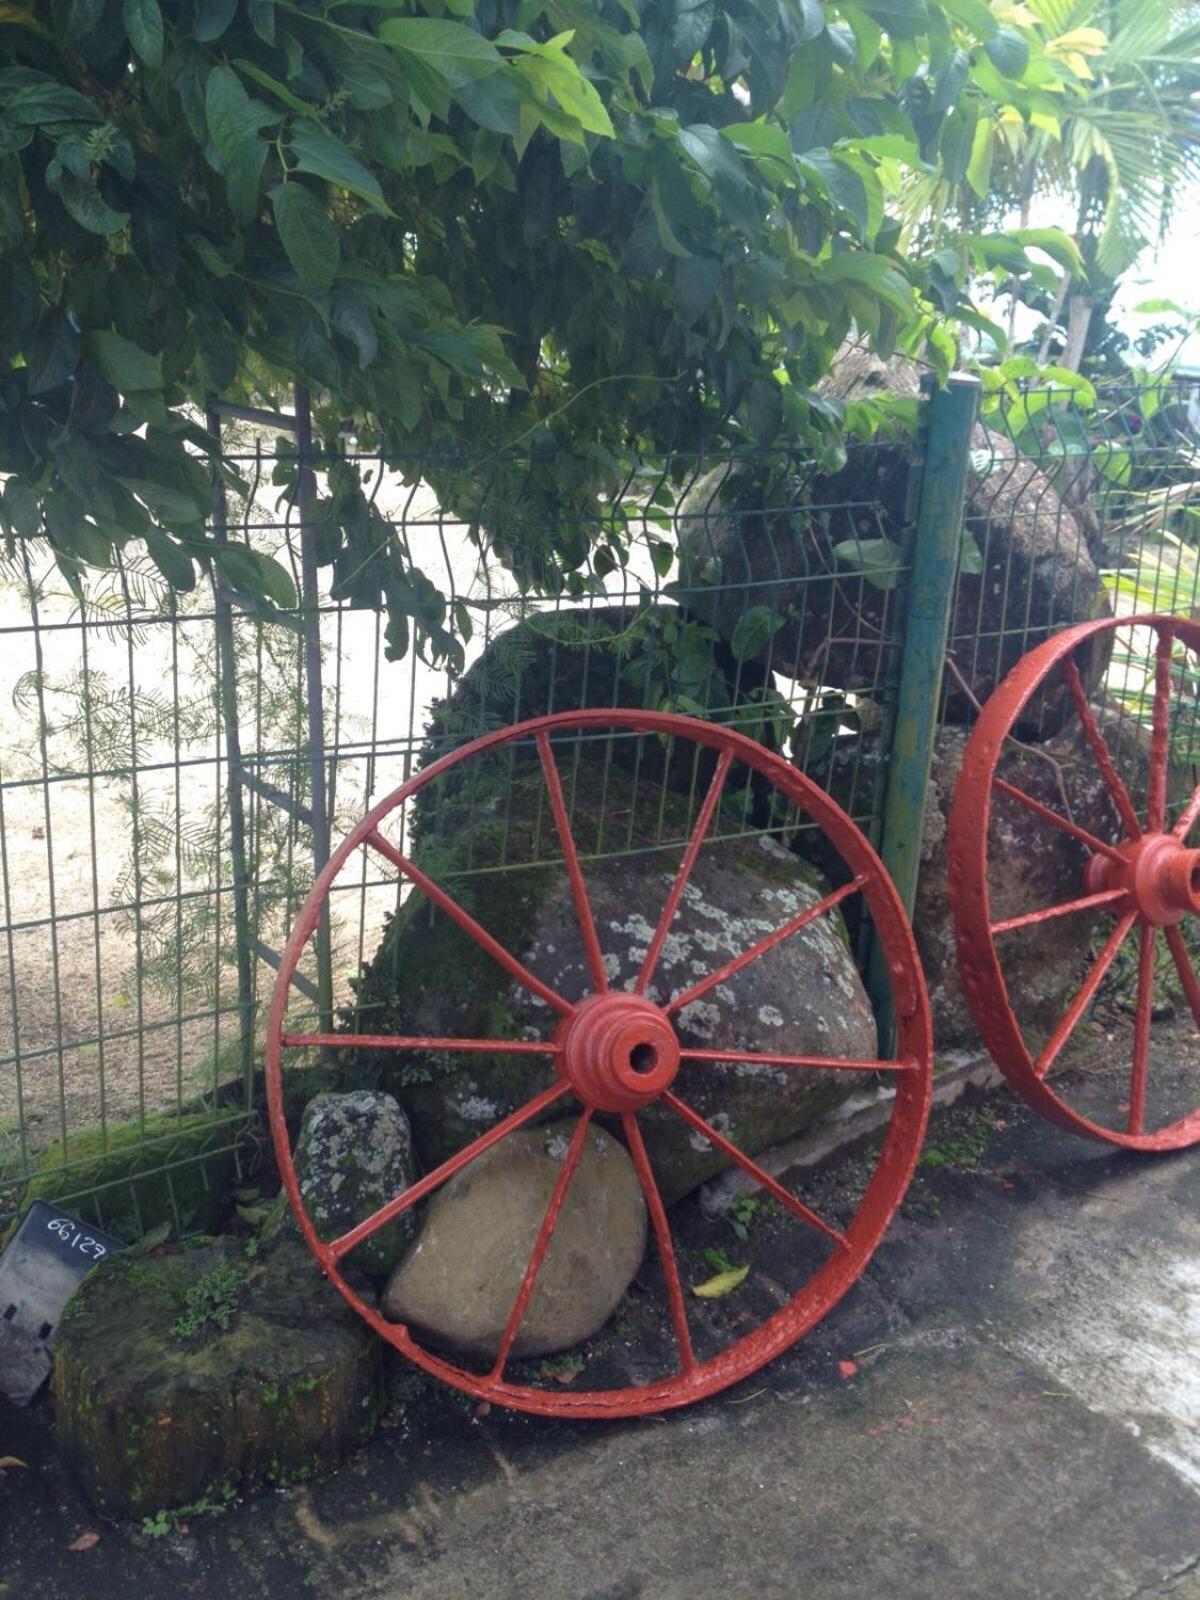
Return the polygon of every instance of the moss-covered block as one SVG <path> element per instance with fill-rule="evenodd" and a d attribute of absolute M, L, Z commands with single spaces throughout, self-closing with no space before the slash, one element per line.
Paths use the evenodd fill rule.
<path fill-rule="evenodd" d="M 239 1240 L 217 1239 L 148 1256 L 130 1252 L 101 1263 L 80 1286 L 60 1324 L 54 1371 L 57 1443 L 99 1512 L 107 1516 L 140 1518 L 199 1506 L 212 1507 L 261 1487 L 299 1481 L 335 1467 L 376 1426 L 382 1402 L 379 1342 L 334 1292 L 303 1245 L 287 1239 L 247 1260 Z"/>
<path fill-rule="evenodd" d="M 163 1222 L 180 1231 L 211 1233 L 216 1230 L 236 1173 L 235 1144 L 243 1128 L 237 1119 L 215 1119 L 209 1112 L 163 1113 L 136 1120 L 77 1130 L 43 1151 L 20 1199 L 21 1210 L 35 1199 L 68 1204 L 73 1212 L 122 1238 L 134 1239 Z"/>

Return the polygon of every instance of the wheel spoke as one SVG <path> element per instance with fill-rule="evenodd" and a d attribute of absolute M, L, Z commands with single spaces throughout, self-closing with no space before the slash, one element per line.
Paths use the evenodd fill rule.
<path fill-rule="evenodd" d="M 1197 786 L 1172 830 L 1175 836 L 1181 840 L 1185 840 L 1200 813 L 1200 787 Z"/>
<path fill-rule="evenodd" d="M 1164 828 L 1167 780 L 1170 688 L 1170 658 L 1174 640 L 1173 630 L 1164 626 L 1159 635 L 1155 656 L 1154 693 L 1147 785 L 1147 831 L 1158 832 Z"/>
<path fill-rule="evenodd" d="M 569 1187 L 582 1155 L 591 1115 L 591 1108 L 585 1108 L 580 1116 L 561 1167 L 530 1255 L 522 1280 L 501 1337 L 494 1365 L 489 1375 L 490 1381 L 500 1381 L 513 1344 L 533 1292 L 538 1274 L 551 1242 Z"/>
<path fill-rule="evenodd" d="M 573 1014 L 575 1007 L 538 978 L 505 948 L 405 855 L 393 846 L 376 830 L 368 834 L 366 842 L 393 865 L 517 981 L 563 1015 Z"/>
<path fill-rule="evenodd" d="M 536 735 L 538 750 L 556 827 L 562 848 L 584 948 L 594 986 L 598 992 L 605 992 L 609 987 L 592 911 L 587 894 L 565 803 L 560 777 L 547 733 L 543 731 Z"/>
<path fill-rule="evenodd" d="M 1200 1032 L 1200 982 L 1197 978 L 1187 949 L 1178 926 L 1165 926 L 1164 931 L 1168 946 L 1193 1017 L 1195 1029 Z"/>
<path fill-rule="evenodd" d="M 721 1134 L 707 1121 L 670 1091 L 665 1091 L 661 1098 L 680 1118 L 755 1179 L 760 1186 L 795 1215 L 844 1249 L 850 1249 L 849 1243 L 845 1236 L 791 1194 L 768 1173 Z"/>
<path fill-rule="evenodd" d="M 917 1070 L 919 1066 L 917 1060 L 849 1058 L 737 1051 L 712 1047 L 682 1048 L 679 1055 L 682 1061 L 707 1061 L 745 1063 L 752 1065 L 791 1067 L 822 1070 L 866 1072 L 885 1071 L 897 1072 Z"/>
<path fill-rule="evenodd" d="M 866 880 L 864 876 L 859 876 L 793 918 L 717 970 L 671 1000 L 664 1009 L 669 1014 L 684 1007 L 741 970 L 803 927 L 821 916 L 862 887 Z"/>
<path fill-rule="evenodd" d="M 1125 828 L 1133 839 L 1141 838 L 1142 829 L 1134 806 L 1126 786 L 1117 771 L 1107 744 L 1097 723 L 1083 687 L 1079 672 L 1072 657 L 1067 655 L 1062 664 L 1062 671 L 1083 730 Z"/>
<path fill-rule="evenodd" d="M 1034 1064 L 1037 1077 L 1043 1078 L 1059 1055 L 1116 956 L 1117 952 L 1137 918 L 1137 911 L 1131 911 L 1124 915 L 1114 928 L 1100 954 L 1094 962 L 1070 1006 Z"/>
<path fill-rule="evenodd" d="M 1094 909 L 1125 899 L 1127 894 L 1126 889 L 1120 888 L 1101 892 L 989 924 L 992 936 L 1026 926 L 1042 923 L 1058 917 L 1085 910 Z"/>
<path fill-rule="evenodd" d="M 1026 808 L 1046 822 L 1077 839 L 1092 851 L 1118 861 L 1123 860 L 1118 849 L 1062 817 L 1027 793 L 995 775 L 992 780 L 995 789 Z"/>
<path fill-rule="evenodd" d="M 531 1120 L 568 1092 L 566 1083 L 556 1082 L 436 1168 L 347 1232 L 330 1243 L 327 1248 L 335 1260 L 339 1260 L 358 1244 L 417 1203 L 510 1133 Z"/>
<path fill-rule="evenodd" d="M 665 1280 L 669 1311 L 680 1356 L 681 1372 L 686 1374 L 696 1366 L 686 1312 L 686 1307 L 669 1225 L 661 1195 L 652 1171 L 639 1126 L 634 1115 L 626 1113 L 621 1118 L 628 1148 L 641 1184 L 654 1230 L 660 1263 Z"/>
<path fill-rule="evenodd" d="M 1144 924 L 1140 930 L 1140 944 L 1137 995 L 1134 1025 L 1134 1039 L 1127 1128 L 1130 1134 L 1141 1134 L 1143 1127 L 1154 983 L 1154 956 L 1156 928 L 1150 924 Z"/>
<path fill-rule="evenodd" d="M 703 840 L 719 801 L 722 788 L 733 757 L 732 750 L 727 748 L 722 751 L 704 801 L 634 987 L 634 993 L 643 993 L 652 975 L 684 889 L 692 871 Z"/>
<path fill-rule="evenodd" d="M 378 1050 L 413 1051 L 459 1051 L 492 1054 L 558 1055 L 562 1047 L 554 1041 L 495 1040 L 454 1037 L 379 1035 L 337 1033 L 326 1034 L 284 1033 L 279 1036 L 281 1044 L 286 1047 L 354 1048 Z"/>

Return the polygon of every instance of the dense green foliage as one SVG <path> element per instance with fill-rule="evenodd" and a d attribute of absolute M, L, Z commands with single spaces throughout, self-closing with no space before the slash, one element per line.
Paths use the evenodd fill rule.
<path fill-rule="evenodd" d="M 293 599 L 289 576 L 266 556 L 208 538 L 210 440 L 200 425 L 208 396 L 278 404 L 298 381 L 312 392 L 317 442 L 333 445 L 345 420 L 395 462 L 419 460 L 443 497 L 534 588 L 579 587 L 584 561 L 620 562 L 625 531 L 600 509 L 638 451 L 804 439 L 827 460 L 840 450 L 842 414 L 810 393 L 847 333 L 926 352 L 943 370 L 955 357 L 942 317 L 974 315 L 962 296 L 969 268 L 1024 261 L 1024 243 L 985 233 L 922 260 L 903 253 L 885 202 L 903 170 L 981 174 L 981 111 L 1034 71 L 1044 100 L 1069 73 L 1004 6 L 972 0 L 428 0 L 10 0 L 0 6 L 0 422 L 0 519 L 8 536 L 49 538 L 69 579 L 139 538 L 167 581 L 184 590 L 213 562 L 231 588 L 285 606 Z M 357 472 L 333 469 L 321 503 L 319 560 L 334 567 L 335 594 L 390 612 L 389 650 L 452 654 L 465 627 L 365 500 Z"/>

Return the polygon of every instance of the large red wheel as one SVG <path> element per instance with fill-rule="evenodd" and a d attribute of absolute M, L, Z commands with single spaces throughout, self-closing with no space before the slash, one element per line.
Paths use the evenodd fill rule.
<path fill-rule="evenodd" d="M 1075 1133 L 1125 1148 L 1154 1152 L 1177 1150 L 1200 1141 L 1200 1109 L 1187 1082 L 1174 1081 L 1154 1099 L 1154 1027 L 1172 1020 L 1155 998 L 1169 984 L 1179 992 L 1196 1029 L 1200 1031 L 1200 990 L 1188 937 L 1200 911 L 1200 850 L 1188 845 L 1200 811 L 1200 788 L 1171 805 L 1172 749 L 1194 730 L 1200 625 L 1171 616 L 1139 616 L 1087 622 L 1061 632 L 1022 658 L 988 700 L 967 742 L 949 825 L 948 866 L 960 974 L 975 1022 L 989 1051 L 1013 1088 L 1040 1114 Z M 1078 825 L 1066 796 L 1045 804 L 999 774 L 998 765 L 1027 709 L 1064 684 L 1078 719 L 1078 742 L 1108 798 L 1107 838 Z M 988 836 L 998 807 L 1015 807 L 1032 815 L 1036 829 L 1072 839 L 1079 848 L 1079 891 L 1065 900 L 994 919 L 990 889 L 995 839 Z M 1026 929 L 1053 920 L 1079 955 L 1079 988 L 1054 1026 L 1030 1028 L 1022 1015 L 1022 997 L 1005 983 L 1005 955 Z M 1107 737 L 1084 691 L 1076 659 L 1105 632 L 1125 641 L 1112 658 L 1125 677 L 1116 687 L 1117 724 Z M 1106 1019 L 1081 1041 L 1081 1024 L 1104 999 Z M 1177 1049 L 1160 1063 L 1178 1079 Z M 1129 740 L 1130 729 L 1144 726 L 1149 736 Z"/>
<path fill-rule="evenodd" d="M 780 1353 L 829 1311 L 863 1271 L 902 1197 L 915 1163 L 927 1116 L 931 1079 L 931 1031 L 927 997 L 909 925 L 890 880 L 873 850 L 840 808 L 786 762 L 735 731 L 679 716 L 645 712 L 587 710 L 537 718 L 475 740 L 427 767 L 371 810 L 334 853 L 300 912 L 281 961 L 267 1025 L 266 1078 L 273 1140 L 283 1184 L 307 1244 L 339 1292 L 378 1335 L 434 1376 L 480 1399 L 535 1413 L 598 1417 L 650 1413 L 696 1400 L 738 1381 Z M 363 1046 L 362 1035 L 292 1032 L 286 1020 L 293 976 L 337 875 L 359 851 L 388 864 L 556 1014 L 554 1025 L 541 1039 L 374 1036 L 364 1042 L 381 1050 L 536 1054 L 553 1060 L 553 1083 L 382 1207 L 376 1214 L 331 1243 L 320 1240 L 299 1194 L 284 1113 L 280 1068 L 286 1051 Z M 552 1107 L 569 1108 L 573 1102 L 581 1113 L 494 1360 L 486 1371 L 474 1371 L 423 1345 L 403 1326 L 385 1321 L 342 1274 L 343 1259 L 367 1236 L 430 1194 L 487 1149 Z M 506 1380 L 512 1345 L 582 1150 L 583 1130 L 597 1113 L 619 1126 L 643 1188 L 675 1350 L 673 1369 L 641 1386 L 578 1391 Z M 505 748 L 541 765 L 545 794 L 569 881 L 592 987 L 583 999 L 569 1003 L 540 980 L 388 837 L 408 799 L 447 773 Z M 604 956 L 568 814 L 554 745 L 615 736 L 690 748 L 711 773 L 637 979 L 631 989 L 609 989 Z M 656 1101 L 744 1170 L 818 1242 L 823 1258 L 780 1308 L 705 1360 L 696 1352 L 672 1232 L 640 1130 L 639 1113 Z M 706 1048 L 681 1049 L 672 1018 L 676 1012 L 854 894 L 861 896 L 883 951 L 897 1024 L 897 1047 L 886 1060 L 743 1054 L 714 1039 Z M 734 763 L 763 780 L 824 833 L 846 865 L 847 882 L 658 1006 L 646 994 L 688 879 L 709 838 Z M 723 1061 L 863 1075 L 864 1087 L 885 1082 L 895 1090 L 889 1127 L 856 1210 L 845 1222 L 820 1215 L 733 1145 L 676 1092 L 680 1064 Z"/>

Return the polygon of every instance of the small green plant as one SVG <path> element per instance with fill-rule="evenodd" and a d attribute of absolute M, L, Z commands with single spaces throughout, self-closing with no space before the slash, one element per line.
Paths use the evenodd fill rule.
<path fill-rule="evenodd" d="M 223 1332 L 228 1329 L 236 1311 L 238 1298 L 246 1280 L 244 1274 L 230 1264 L 221 1262 L 200 1277 L 185 1294 L 185 1311 L 170 1326 L 170 1333 L 179 1338 L 193 1337 L 211 1325 Z"/>
<path fill-rule="evenodd" d="M 164 1509 L 159 1509 L 152 1517 L 148 1516 L 142 1519 L 142 1532 L 150 1538 L 162 1538 L 174 1530 L 174 1519 L 170 1513 Z"/>
<path fill-rule="evenodd" d="M 735 1236 L 741 1241 L 746 1241 L 751 1226 L 762 1210 L 763 1202 L 762 1197 L 750 1194 L 739 1194 L 731 1200 L 725 1214 L 728 1222 Z"/>
<path fill-rule="evenodd" d="M 543 1361 L 538 1370 L 539 1377 L 556 1381 L 563 1384 L 569 1384 L 583 1370 L 585 1363 L 582 1357 L 572 1352 L 568 1352 L 560 1356 Z"/>
<path fill-rule="evenodd" d="M 972 1128 L 960 1138 L 947 1140 L 942 1143 L 928 1146 L 920 1156 L 919 1166 L 935 1169 L 945 1167 L 975 1168 L 984 1154 L 987 1143 L 987 1131 L 981 1127 Z"/>
<path fill-rule="evenodd" d="M 701 1252 L 701 1258 L 705 1265 L 714 1273 L 718 1274 L 732 1272 L 737 1270 L 738 1264 L 731 1262 L 727 1255 L 717 1246 L 705 1246 Z"/>

